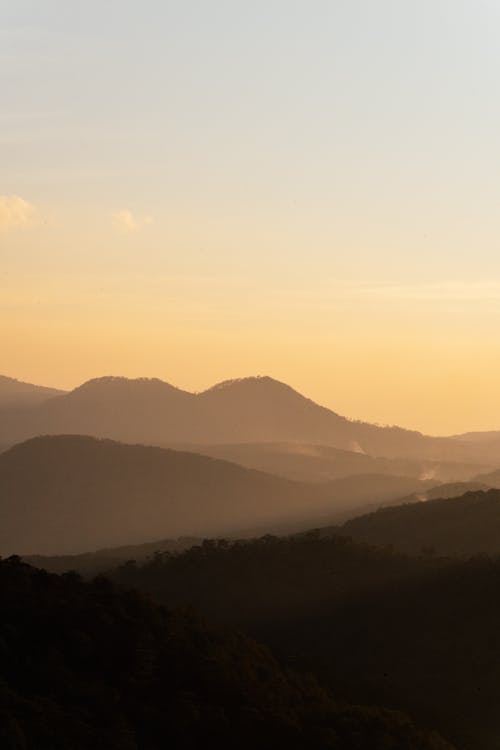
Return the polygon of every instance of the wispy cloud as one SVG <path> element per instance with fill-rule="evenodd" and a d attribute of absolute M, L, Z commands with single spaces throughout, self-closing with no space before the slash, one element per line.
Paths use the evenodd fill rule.
<path fill-rule="evenodd" d="M 112 214 L 112 223 L 115 230 L 127 233 L 135 232 L 148 225 L 153 224 L 153 220 L 151 216 L 141 217 L 134 215 L 131 211 L 124 209 Z"/>
<path fill-rule="evenodd" d="M 31 204 L 19 196 L 14 195 L 8 196 L 4 195 L 0 195 L 0 232 L 5 232 L 13 230 L 32 224 L 37 214 L 36 208 Z"/>

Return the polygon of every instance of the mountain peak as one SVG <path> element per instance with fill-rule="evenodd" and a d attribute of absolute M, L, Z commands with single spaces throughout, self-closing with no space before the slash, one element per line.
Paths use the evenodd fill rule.
<path fill-rule="evenodd" d="M 74 394 L 107 393 L 114 391 L 146 390 L 170 390 L 179 391 L 180 389 L 158 378 L 149 378 L 143 377 L 130 379 L 122 376 L 115 376 L 109 375 L 90 379 L 74 389 L 71 393 Z"/>
<path fill-rule="evenodd" d="M 256 375 L 240 378 L 230 379 L 219 382 L 202 393 L 226 392 L 229 391 L 239 392 L 258 391 L 262 392 L 265 391 L 270 392 L 285 391 L 295 393 L 298 395 L 296 391 L 288 385 L 269 376 Z"/>

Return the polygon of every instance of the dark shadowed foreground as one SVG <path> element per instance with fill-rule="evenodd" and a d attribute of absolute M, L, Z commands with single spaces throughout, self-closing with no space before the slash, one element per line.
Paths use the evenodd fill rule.
<path fill-rule="evenodd" d="M 350 702 L 386 705 L 406 711 L 422 726 L 436 728 L 462 750 L 493 750 L 500 734 L 500 560 L 483 559 L 455 562 L 431 558 L 412 558 L 355 543 L 341 537 L 323 536 L 319 532 L 286 539 L 269 537 L 249 543 L 208 542 L 180 555 L 161 555 L 143 567 L 130 563 L 116 572 L 116 580 L 152 593 L 159 600 L 174 606 L 193 605 L 218 627 L 240 628 L 270 645 L 279 655 L 301 669 L 310 670 L 331 687 L 336 696 Z"/>
<path fill-rule="evenodd" d="M 161 750 L 165 748 L 269 748 L 355 750 L 453 750 L 435 734 L 422 734 L 404 715 L 386 710 L 339 705 L 310 678 L 303 678 L 281 667 L 267 650 L 243 635 L 216 635 L 191 616 L 171 613 L 133 593 L 119 591 L 102 578 L 86 585 L 73 575 L 56 577 L 11 559 L 0 563 L 0 746 L 6 750 Z"/>

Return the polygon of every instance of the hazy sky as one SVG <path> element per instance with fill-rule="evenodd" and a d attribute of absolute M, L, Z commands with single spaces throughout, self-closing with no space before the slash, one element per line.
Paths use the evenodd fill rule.
<path fill-rule="evenodd" d="M 496 0 L 209 0 L 32 0 L 0 1 L 0 373 L 66 388 L 99 374 L 153 375 L 195 391 L 227 377 L 269 373 L 347 416 L 413 427 L 436 433 L 500 427 L 500 2 Z"/>

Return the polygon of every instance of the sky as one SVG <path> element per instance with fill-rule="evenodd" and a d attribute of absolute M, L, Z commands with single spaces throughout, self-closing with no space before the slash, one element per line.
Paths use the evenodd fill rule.
<path fill-rule="evenodd" d="M 28 381 L 69 388 L 97 375 L 154 376 L 193 391 L 227 378 L 266 374 L 283 381 L 345 416 L 444 434 L 476 429 L 500 429 L 500 165 L 500 2 L 496 0 L 174 0 L 0 0 L 0 373 Z"/>

